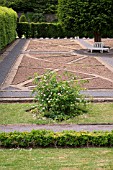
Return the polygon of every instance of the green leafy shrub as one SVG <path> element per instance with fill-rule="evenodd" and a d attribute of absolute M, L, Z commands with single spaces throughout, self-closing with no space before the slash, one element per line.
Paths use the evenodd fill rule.
<path fill-rule="evenodd" d="M 15 40 L 16 36 L 16 32 L 17 20 L 17 16 L 16 12 L 11 9 L 5 7 L 1 7 L 0 5 L 0 50 L 4 48 L 7 45 L 11 43 L 11 42 Z"/>
<path fill-rule="evenodd" d="M 19 38 L 23 37 L 21 36 L 23 35 L 27 38 L 31 37 L 31 28 L 29 23 L 27 22 L 18 22 L 17 25 L 17 33 Z"/>
<path fill-rule="evenodd" d="M 32 22 L 45 22 L 45 17 L 43 13 L 34 13 L 32 17 Z"/>
<path fill-rule="evenodd" d="M 4 133 L 0 133 L 0 147 L 11 148 L 25 148 L 48 147 L 113 147 L 113 131 L 109 132 L 102 131 L 88 132 L 82 132 L 70 131 L 56 132 L 45 130 L 33 130 L 30 132 L 16 132 Z"/>
<path fill-rule="evenodd" d="M 62 121 L 62 120 L 71 118 L 76 116 L 84 112 L 86 112 L 86 101 L 82 95 L 80 93 L 80 89 L 81 91 L 80 85 L 75 80 L 73 76 L 69 76 L 68 79 L 70 81 L 63 81 L 61 77 L 58 77 L 56 73 L 50 72 L 46 72 L 39 80 L 36 76 L 35 81 L 36 86 L 33 92 L 35 92 L 35 97 L 38 101 L 37 107 L 39 112 L 44 114 L 45 117 L 51 118 L 53 119 Z"/>
<path fill-rule="evenodd" d="M 19 19 L 19 22 L 27 22 L 27 18 L 26 18 L 25 14 L 22 14 Z"/>
<path fill-rule="evenodd" d="M 61 26 L 59 23 L 48 23 L 44 22 L 38 23 L 31 22 L 33 23 L 23 22 L 18 22 L 17 25 L 17 33 L 20 38 L 21 38 L 24 33 L 24 36 L 27 38 L 38 38 L 42 37 L 44 38 L 48 37 L 50 38 L 54 37 L 55 38 L 60 37 L 64 37 L 65 35 Z"/>

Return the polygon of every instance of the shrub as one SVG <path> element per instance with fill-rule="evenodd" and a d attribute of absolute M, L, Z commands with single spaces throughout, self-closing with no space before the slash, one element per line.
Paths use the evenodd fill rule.
<path fill-rule="evenodd" d="M 113 131 L 109 132 L 102 131 L 88 132 L 82 132 L 70 131 L 56 132 L 45 130 L 33 130 L 30 132 L 16 132 L 4 133 L 0 133 L 0 147 L 11 148 L 25 148 L 48 147 L 95 147 L 113 147 Z"/>
<path fill-rule="evenodd" d="M 61 120 L 72 118 L 70 117 L 74 117 L 84 112 L 86 112 L 86 101 L 82 95 L 80 94 L 80 90 L 81 90 L 80 86 L 77 82 L 77 80 L 75 84 L 75 80 L 73 76 L 70 76 L 67 78 L 71 80 L 67 81 L 63 81 L 61 77 L 58 77 L 56 73 L 50 72 L 46 72 L 39 80 L 36 76 L 35 81 L 36 86 L 33 92 L 35 92 L 35 97 L 38 101 L 37 106 L 39 112 L 44 114 L 45 117 L 48 117 L 53 119 L 63 121 Z"/>
<path fill-rule="evenodd" d="M 26 18 L 25 14 L 22 14 L 19 19 L 19 22 L 27 22 L 27 18 Z"/>
<path fill-rule="evenodd" d="M 0 50 L 4 48 L 7 44 L 9 44 L 13 41 L 15 40 L 16 36 L 16 30 L 17 16 L 16 12 L 11 9 L 4 7 L 0 7 Z"/>
<path fill-rule="evenodd" d="M 27 38 L 29 38 L 31 35 L 31 28 L 29 23 L 27 22 L 20 22 L 22 23 L 17 23 L 17 33 L 19 38 L 23 37 L 21 36 L 23 35 Z"/>

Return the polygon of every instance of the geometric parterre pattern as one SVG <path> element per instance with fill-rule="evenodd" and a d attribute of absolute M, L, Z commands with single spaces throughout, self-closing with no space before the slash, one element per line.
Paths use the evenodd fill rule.
<path fill-rule="evenodd" d="M 75 74 L 78 80 L 88 80 L 88 82 L 84 84 L 84 87 L 88 89 L 113 89 L 113 70 L 111 69 L 101 62 L 99 58 L 97 57 L 86 54 L 84 55 L 76 53 L 75 50 L 78 50 L 82 48 L 77 40 L 71 39 L 29 39 L 24 47 L 22 52 L 18 58 L 17 61 L 8 75 L 3 87 L 4 89 L 7 88 L 21 90 L 31 90 L 34 86 L 33 81 L 34 75 L 36 72 L 40 76 L 44 74 L 47 70 L 51 70 L 58 73 L 60 75 L 64 75 L 62 74 L 66 71 Z"/>

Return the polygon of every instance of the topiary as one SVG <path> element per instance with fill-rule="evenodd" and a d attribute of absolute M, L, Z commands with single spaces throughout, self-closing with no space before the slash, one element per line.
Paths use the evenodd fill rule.
<path fill-rule="evenodd" d="M 27 18 L 26 18 L 25 14 L 22 14 L 19 19 L 19 22 L 27 22 Z"/>

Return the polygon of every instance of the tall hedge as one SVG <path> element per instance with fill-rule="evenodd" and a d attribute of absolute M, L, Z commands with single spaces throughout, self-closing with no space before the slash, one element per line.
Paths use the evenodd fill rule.
<path fill-rule="evenodd" d="M 0 5 L 0 50 L 3 49 L 6 45 L 11 43 L 16 37 L 16 27 L 17 19 L 17 15 L 15 11 L 11 9 L 6 7 L 1 7 Z"/>
<path fill-rule="evenodd" d="M 17 23 L 17 33 L 20 39 L 21 38 L 23 34 L 26 38 L 38 38 L 42 37 L 45 38 L 47 37 L 52 38 L 63 37 L 65 36 L 61 26 L 59 23 L 45 23 L 47 22 L 39 23 L 32 23 L 24 22 L 21 22 Z"/>

